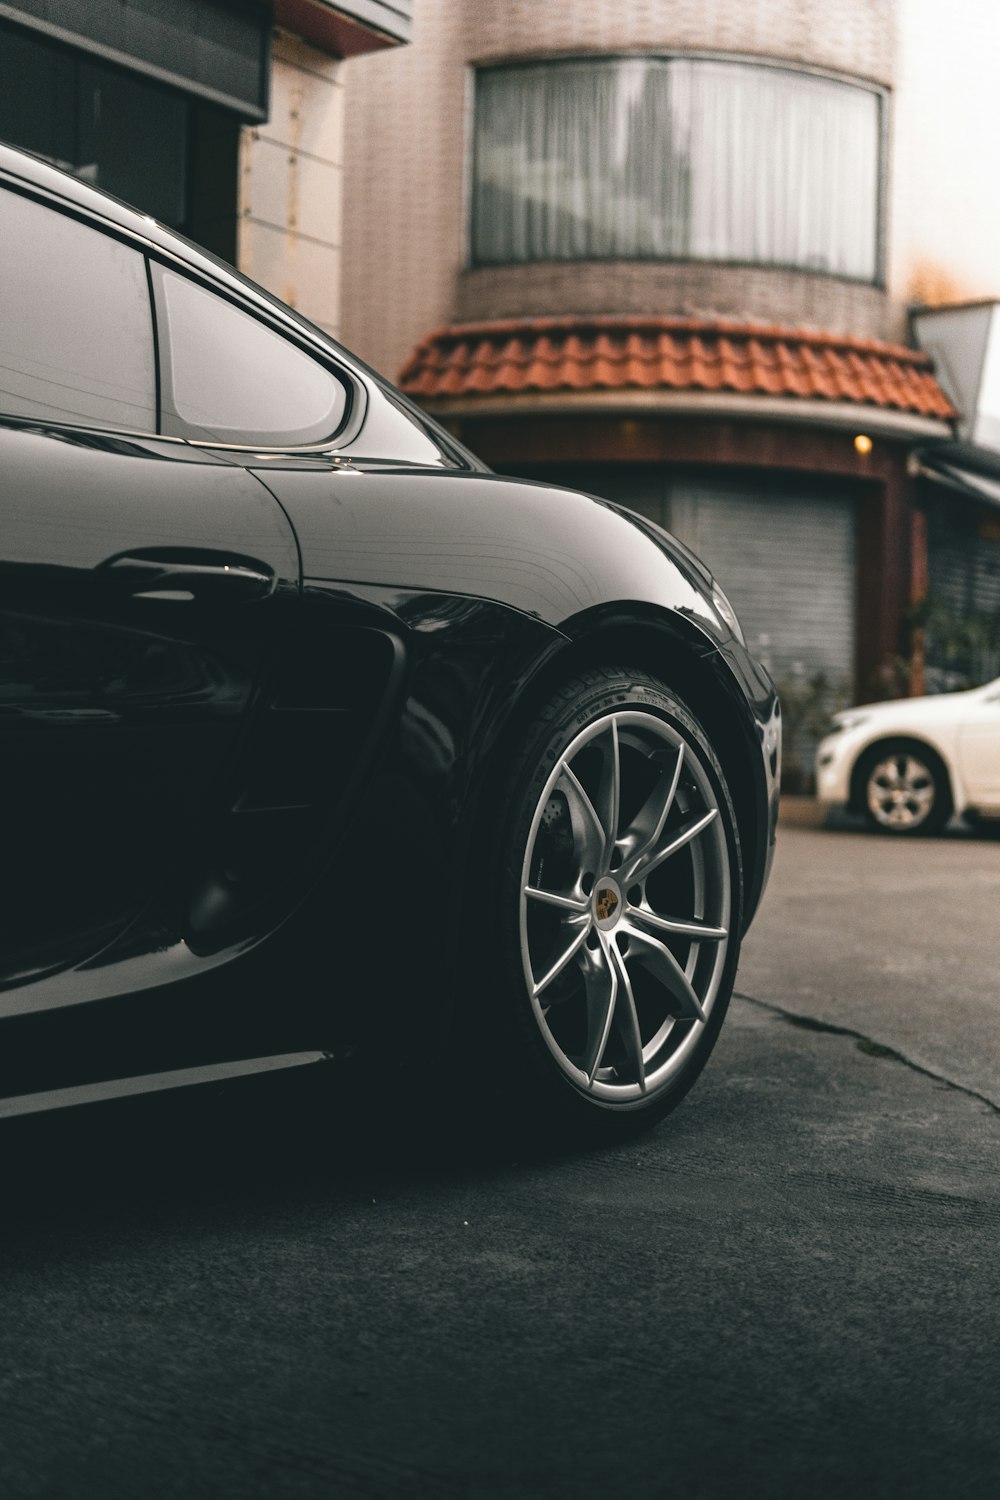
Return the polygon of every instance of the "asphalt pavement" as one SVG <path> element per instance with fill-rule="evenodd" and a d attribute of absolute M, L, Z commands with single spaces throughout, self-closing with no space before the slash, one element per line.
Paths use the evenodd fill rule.
<path fill-rule="evenodd" d="M 706 1075 L 676 1114 L 639 1143 L 602 1152 L 512 1155 L 499 1143 L 470 1138 L 460 1121 L 441 1137 L 346 1077 L 332 1109 L 301 1082 L 272 1079 L 4 1126 L 0 1192 L 0 1494 L 4 1497 L 148 1497 L 591 1497 L 955 1497 L 1000 1491 L 1000 1269 L 1000 1057 L 996 976 L 1000 934 L 1000 839 L 946 838 L 899 846 L 861 834 L 785 829 L 770 893 L 746 948 L 733 1007 Z"/>

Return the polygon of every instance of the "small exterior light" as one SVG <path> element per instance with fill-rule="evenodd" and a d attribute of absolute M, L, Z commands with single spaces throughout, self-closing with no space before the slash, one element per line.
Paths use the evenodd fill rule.
<path fill-rule="evenodd" d="M 854 439 L 854 446 L 857 452 L 864 456 L 868 455 L 872 450 L 873 445 L 870 437 L 864 434 L 857 434 Z"/>

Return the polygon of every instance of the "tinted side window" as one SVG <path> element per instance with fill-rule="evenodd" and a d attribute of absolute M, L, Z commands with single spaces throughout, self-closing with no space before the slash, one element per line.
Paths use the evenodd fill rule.
<path fill-rule="evenodd" d="M 164 434 L 260 447 L 279 447 L 315 444 L 330 438 L 342 424 L 347 406 L 347 390 L 340 380 L 304 352 L 252 316 L 192 281 L 160 267 L 155 272 L 161 355 L 161 421 Z"/>
<path fill-rule="evenodd" d="M 14 415 L 155 432 L 155 385 L 152 324 L 145 265 L 142 255 L 101 232 L 44 205 L 0 189 L 0 410 Z"/>

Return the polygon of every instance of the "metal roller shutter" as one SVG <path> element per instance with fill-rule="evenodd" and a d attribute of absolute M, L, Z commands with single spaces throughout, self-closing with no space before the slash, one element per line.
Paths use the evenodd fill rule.
<path fill-rule="evenodd" d="M 850 489 L 825 482 L 789 484 L 783 479 L 756 483 L 699 477 L 675 477 L 670 486 L 668 527 L 707 563 L 736 608 L 750 646 L 779 681 L 807 680 L 822 672 L 836 697 L 849 697 L 853 682 L 855 635 L 856 503 Z"/>
<path fill-rule="evenodd" d="M 1000 539 L 981 535 L 979 510 L 949 496 L 942 500 L 934 499 L 928 507 L 929 586 L 936 597 L 961 616 L 977 612 L 995 613 L 1000 611 Z"/>
<path fill-rule="evenodd" d="M 1000 672 L 1000 539 L 992 514 L 948 492 L 929 496 L 928 505 L 928 578 L 930 595 L 934 605 L 927 637 L 926 689 L 930 692 L 960 689 L 990 680 Z"/>

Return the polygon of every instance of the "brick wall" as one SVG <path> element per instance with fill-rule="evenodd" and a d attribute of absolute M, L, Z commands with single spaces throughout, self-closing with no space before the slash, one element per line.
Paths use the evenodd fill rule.
<path fill-rule="evenodd" d="M 891 85 L 894 71 L 896 0 L 416 0 L 413 44 L 401 52 L 354 59 L 346 71 L 344 282 L 343 338 L 365 358 L 393 378 L 420 337 L 442 324 L 464 317 L 548 311 L 680 311 L 708 309 L 883 337 L 901 334 L 901 321 L 878 291 L 803 274 L 685 264 L 560 266 L 466 270 L 466 174 L 469 64 L 512 57 L 663 48 L 700 48 L 805 62 Z"/>
<path fill-rule="evenodd" d="M 905 342 L 905 321 L 880 289 L 864 284 L 781 269 L 701 263 L 619 262 L 556 263 L 464 270 L 458 276 L 454 305 L 456 318 L 461 321 L 546 314 L 615 312 L 734 317 Z"/>
<path fill-rule="evenodd" d="M 475 61 L 561 51 L 578 52 L 676 47 L 752 53 L 817 65 L 891 85 L 894 78 L 896 0 L 462 0 L 451 7 L 464 14 L 465 59 Z M 420 29 L 428 0 L 416 0 L 415 26 Z"/>

